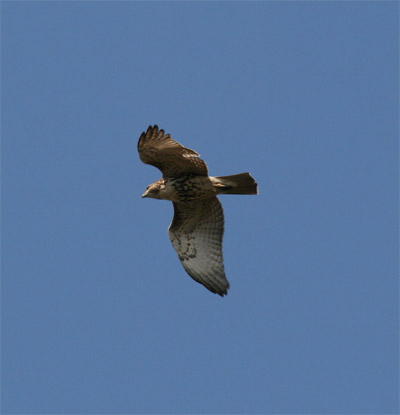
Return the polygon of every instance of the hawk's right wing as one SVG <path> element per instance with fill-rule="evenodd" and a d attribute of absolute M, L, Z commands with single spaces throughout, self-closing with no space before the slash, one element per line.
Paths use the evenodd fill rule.
<path fill-rule="evenodd" d="M 149 126 L 147 132 L 141 134 L 138 143 L 138 151 L 141 159 L 144 163 L 153 165 L 162 171 L 164 177 L 178 177 L 182 175 L 192 175 L 208 176 L 208 169 L 205 161 L 199 158 L 199 154 L 193 150 L 185 147 L 171 138 L 169 134 L 165 134 L 164 130 L 159 130 L 157 125 L 153 126 Z"/>
<path fill-rule="evenodd" d="M 174 217 L 169 229 L 169 235 L 172 243 L 184 268 L 193 279 L 202 284 L 209 290 L 222 296 L 227 294 L 229 287 L 229 283 L 225 275 L 222 250 L 222 242 L 224 230 L 224 216 L 222 206 L 217 197 L 188 202 L 174 203 Z"/>

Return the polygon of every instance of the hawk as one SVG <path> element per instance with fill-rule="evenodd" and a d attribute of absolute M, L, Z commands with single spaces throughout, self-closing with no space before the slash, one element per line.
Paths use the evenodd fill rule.
<path fill-rule="evenodd" d="M 206 163 L 196 151 L 186 148 L 172 138 L 156 125 L 148 127 L 147 131 L 142 133 L 138 142 L 138 150 L 140 158 L 144 163 L 152 165 L 160 169 L 164 177 L 148 186 L 142 197 L 169 200 L 173 202 L 174 210 L 174 217 L 169 229 L 169 237 L 186 272 L 196 281 L 204 285 L 208 290 L 221 296 L 226 295 L 230 285 L 225 275 L 222 248 L 222 243 L 224 231 L 224 217 L 222 205 L 217 196 L 219 194 L 240 194 L 253 195 L 258 194 L 258 187 L 253 177 L 248 173 L 219 177 L 212 177 L 208 175 L 208 168 Z"/>

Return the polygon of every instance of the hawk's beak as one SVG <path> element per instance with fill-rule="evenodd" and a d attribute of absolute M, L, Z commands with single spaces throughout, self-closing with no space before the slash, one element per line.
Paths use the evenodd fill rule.
<path fill-rule="evenodd" d="M 142 195 L 142 198 L 146 198 L 148 193 L 147 189 Z"/>

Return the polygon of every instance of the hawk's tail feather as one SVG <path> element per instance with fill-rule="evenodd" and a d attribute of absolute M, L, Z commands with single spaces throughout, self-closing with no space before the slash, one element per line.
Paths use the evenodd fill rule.
<path fill-rule="evenodd" d="M 250 174 L 249 172 L 228 176 L 215 177 L 216 182 L 213 186 L 217 189 L 217 193 L 228 194 L 237 194 L 254 195 L 258 194 L 258 186 L 254 178 Z"/>

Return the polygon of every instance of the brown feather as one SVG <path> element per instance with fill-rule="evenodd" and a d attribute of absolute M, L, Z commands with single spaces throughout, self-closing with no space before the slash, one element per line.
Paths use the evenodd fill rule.
<path fill-rule="evenodd" d="M 222 243 L 224 231 L 224 218 L 223 209 L 221 204 L 217 197 L 213 197 L 198 201 L 174 203 L 174 218 L 169 228 L 169 235 L 172 243 L 184 268 L 191 277 L 196 281 L 202 284 L 211 291 L 222 296 L 227 294 L 229 287 L 229 283 L 225 275 L 222 248 Z"/>
<path fill-rule="evenodd" d="M 154 127 L 150 126 L 147 131 L 142 133 L 138 142 L 138 149 L 141 160 L 145 163 L 153 165 L 162 171 L 164 177 L 178 177 L 184 175 L 191 175 L 208 176 L 208 170 L 206 162 L 199 158 L 199 154 L 195 151 L 185 147 L 171 138 L 169 134 L 165 135 L 164 130 L 159 130 L 157 124 Z"/>

